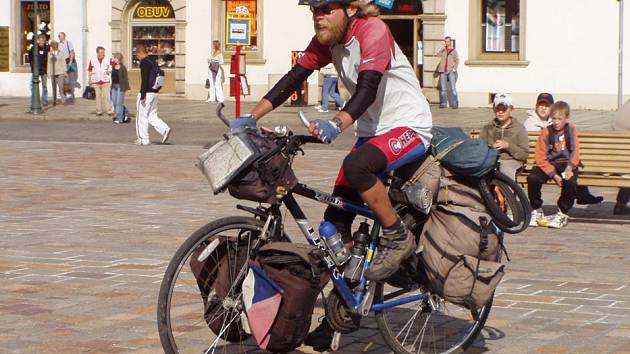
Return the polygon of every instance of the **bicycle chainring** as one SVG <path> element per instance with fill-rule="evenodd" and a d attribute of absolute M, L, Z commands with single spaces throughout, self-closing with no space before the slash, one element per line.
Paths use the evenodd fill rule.
<path fill-rule="evenodd" d="M 333 290 L 329 294 L 326 300 L 325 312 L 328 322 L 334 330 L 344 334 L 354 332 L 360 328 L 361 315 L 352 312 L 347 306 L 337 291 Z"/>

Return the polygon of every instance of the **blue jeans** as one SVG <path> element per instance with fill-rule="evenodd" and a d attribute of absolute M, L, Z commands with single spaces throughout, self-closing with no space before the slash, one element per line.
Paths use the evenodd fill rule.
<path fill-rule="evenodd" d="M 451 97 L 450 105 L 453 109 L 458 107 L 458 98 L 456 88 L 456 84 L 458 75 L 456 71 L 452 71 L 447 73 L 440 73 L 440 107 L 446 107 L 448 100 L 449 93 Z M 447 93 L 447 87 L 450 88 Z"/>
<path fill-rule="evenodd" d="M 126 109 L 124 105 L 125 92 L 120 90 L 120 84 L 113 84 L 111 88 L 111 97 L 112 103 L 116 113 L 116 120 L 120 123 L 124 122 L 125 113 Z"/>
<path fill-rule="evenodd" d="M 49 105 L 48 104 L 47 79 L 47 75 L 45 74 L 43 75 L 39 75 L 39 78 L 41 86 L 41 104 L 45 106 Z M 32 76 L 31 79 L 30 83 L 31 91 L 33 90 L 33 85 Z"/>
<path fill-rule="evenodd" d="M 333 97 L 335 104 L 339 107 L 343 107 L 345 103 L 338 93 L 337 94 L 336 89 L 338 78 L 335 76 L 328 76 L 324 77 L 322 97 L 322 110 L 328 111 L 329 102 L 329 95 Z"/>

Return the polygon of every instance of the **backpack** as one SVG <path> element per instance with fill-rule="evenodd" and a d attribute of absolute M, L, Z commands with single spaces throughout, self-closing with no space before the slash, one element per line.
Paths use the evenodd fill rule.
<path fill-rule="evenodd" d="M 497 151 L 488 147 L 485 143 L 477 139 L 472 139 L 460 128 L 453 128 L 433 127 L 431 130 L 432 137 L 430 147 L 430 152 L 434 159 L 446 167 L 455 175 L 464 176 L 481 177 L 485 175 L 496 167 L 498 159 Z"/>
<path fill-rule="evenodd" d="M 490 300 L 504 273 L 504 265 L 500 263 L 501 256 L 505 250 L 502 233 L 497 232 L 491 216 L 476 185 L 460 177 L 452 175 L 443 167 L 427 161 L 428 166 L 424 168 L 424 173 L 418 177 L 417 181 L 429 187 L 433 192 L 433 207 L 420 235 L 419 243 L 420 259 L 430 288 L 449 302 L 475 309 L 484 305 Z"/>
<path fill-rule="evenodd" d="M 150 60 L 152 64 L 152 66 L 151 70 L 149 74 L 149 85 L 150 83 L 152 89 L 155 90 L 159 91 L 162 87 L 164 83 L 164 72 L 159 66 L 156 61 L 152 60 Z"/>
<path fill-rule="evenodd" d="M 275 284 L 282 289 L 281 302 L 275 318 L 267 333 L 254 334 L 261 348 L 273 352 L 288 352 L 300 346 L 306 337 L 310 328 L 312 314 L 319 294 L 325 286 L 330 278 L 330 274 L 326 265 L 321 256 L 321 251 L 314 247 L 306 244 L 295 244 L 287 242 L 277 242 L 265 245 L 259 251 L 255 260 L 255 264 L 260 267 Z M 249 317 L 252 312 L 248 312 L 248 320 L 251 324 L 255 319 Z"/>

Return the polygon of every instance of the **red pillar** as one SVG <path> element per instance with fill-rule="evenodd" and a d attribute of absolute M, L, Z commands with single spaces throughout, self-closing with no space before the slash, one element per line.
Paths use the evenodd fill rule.
<path fill-rule="evenodd" d="M 236 45 L 236 53 L 235 72 L 236 84 L 235 107 L 235 114 L 236 118 L 241 116 L 240 111 L 240 94 L 241 90 L 240 69 L 240 53 L 241 47 L 240 45 Z"/>

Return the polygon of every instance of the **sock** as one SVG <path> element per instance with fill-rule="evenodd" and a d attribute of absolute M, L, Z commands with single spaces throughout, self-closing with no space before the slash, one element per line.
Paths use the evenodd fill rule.
<path fill-rule="evenodd" d="M 387 235 L 398 234 L 406 233 L 406 228 L 403 222 L 400 218 L 397 218 L 397 221 L 392 225 L 387 227 L 383 227 L 383 235 Z"/>

